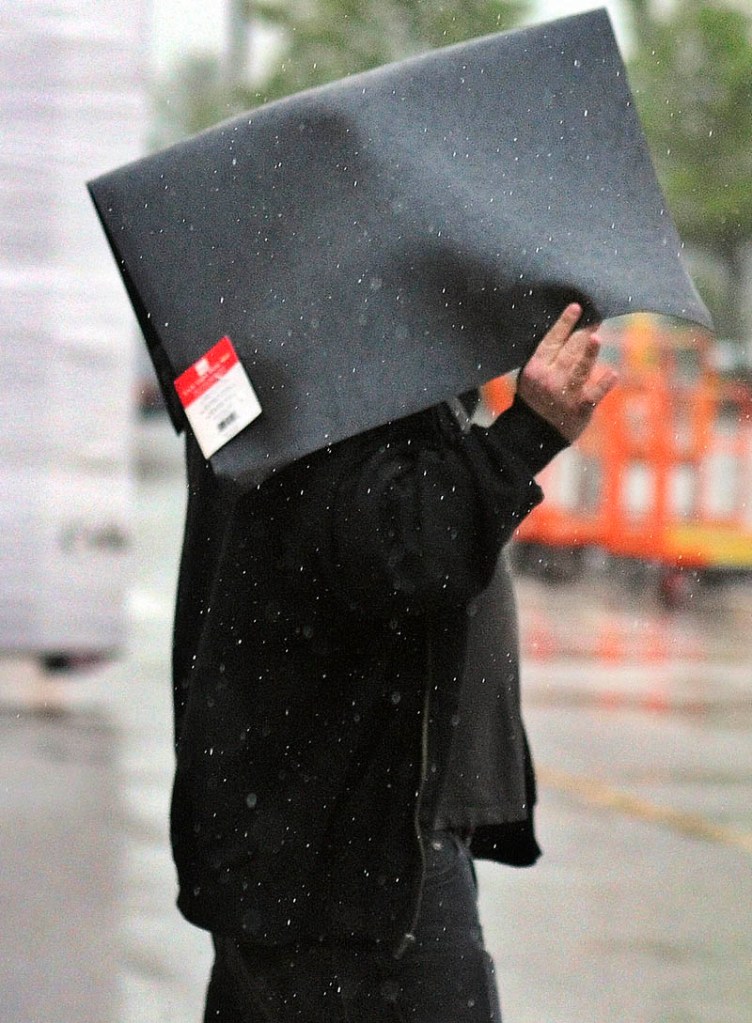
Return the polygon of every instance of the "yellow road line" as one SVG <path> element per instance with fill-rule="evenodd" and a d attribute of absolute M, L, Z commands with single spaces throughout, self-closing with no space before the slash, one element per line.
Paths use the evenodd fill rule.
<path fill-rule="evenodd" d="M 589 805 L 597 806 L 663 826 L 685 835 L 742 850 L 752 855 L 752 834 L 718 824 L 702 816 L 688 813 L 659 805 L 632 795 L 593 778 L 546 767 L 539 766 L 537 772 L 540 782 L 548 787 L 571 796 Z"/>

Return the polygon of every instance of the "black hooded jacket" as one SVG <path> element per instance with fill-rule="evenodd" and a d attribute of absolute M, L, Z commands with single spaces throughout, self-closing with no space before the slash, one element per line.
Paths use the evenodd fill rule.
<path fill-rule="evenodd" d="M 518 400 L 491 428 L 463 431 L 444 405 L 330 447 L 298 461 L 241 498 L 223 492 L 190 437 L 187 444 L 189 496 L 174 634 L 174 686 L 177 764 L 171 822 L 182 912 L 198 926 L 271 944 L 335 934 L 365 936 L 397 947 L 415 922 L 422 880 L 421 824 L 439 816 L 460 703 L 472 706 L 474 693 L 462 688 L 470 623 L 490 620 L 482 602 L 498 570 L 502 547 L 542 495 L 533 475 L 564 445 L 561 436 Z M 504 820 L 482 822 L 475 835 L 480 854 L 508 862 L 529 863 L 537 857 L 529 800 Z M 462 826 L 455 800 L 449 823 Z M 532 772 L 526 756 L 528 796 L 532 796 Z M 430 750 L 439 750 L 429 778 Z"/>

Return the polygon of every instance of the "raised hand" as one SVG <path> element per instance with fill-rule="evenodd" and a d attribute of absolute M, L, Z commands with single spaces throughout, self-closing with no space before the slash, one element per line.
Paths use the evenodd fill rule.
<path fill-rule="evenodd" d="M 579 437 L 589 422 L 597 405 L 616 384 L 619 377 L 613 369 L 598 362 L 601 342 L 597 335 L 598 324 L 575 329 L 582 314 L 582 307 L 575 302 L 565 308 L 561 315 L 544 337 L 520 374 L 517 385 L 518 394 L 531 408 L 552 425 L 571 443 Z"/>

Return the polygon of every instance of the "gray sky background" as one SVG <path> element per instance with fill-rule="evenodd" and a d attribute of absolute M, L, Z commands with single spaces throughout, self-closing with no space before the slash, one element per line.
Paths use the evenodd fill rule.
<path fill-rule="evenodd" d="M 160 75 L 168 71 L 181 56 L 190 51 L 216 51 L 221 49 L 227 32 L 226 0 L 151 0 L 152 6 L 151 21 L 152 32 L 151 39 L 152 61 L 155 72 Z M 624 42 L 619 26 L 621 11 L 619 0 L 541 0 L 537 0 L 538 13 L 535 20 L 546 20 L 600 7 L 606 7 L 610 13 L 622 46 Z"/>

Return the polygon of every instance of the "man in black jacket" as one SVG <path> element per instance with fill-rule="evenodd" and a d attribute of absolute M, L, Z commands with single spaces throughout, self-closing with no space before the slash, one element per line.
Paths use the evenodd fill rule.
<path fill-rule="evenodd" d="M 578 436 L 616 376 L 598 363 L 595 328 L 576 328 L 582 309 L 574 303 L 564 310 L 520 375 L 515 403 L 488 429 L 471 425 L 461 404 L 450 402 L 302 458 L 240 499 L 223 494 L 191 438 L 188 442 L 189 497 L 174 638 L 174 683 L 177 763 L 172 812 L 172 838 L 180 885 L 179 906 L 188 919 L 212 932 L 217 953 L 206 1005 L 206 1021 L 410 1021 L 433 1023 L 500 1020 L 493 976 L 478 922 L 471 853 L 511 863 L 532 863 L 539 853 L 532 830 L 533 776 L 519 712 L 515 614 L 501 551 L 516 527 L 543 496 L 533 477 L 555 453 Z"/>

